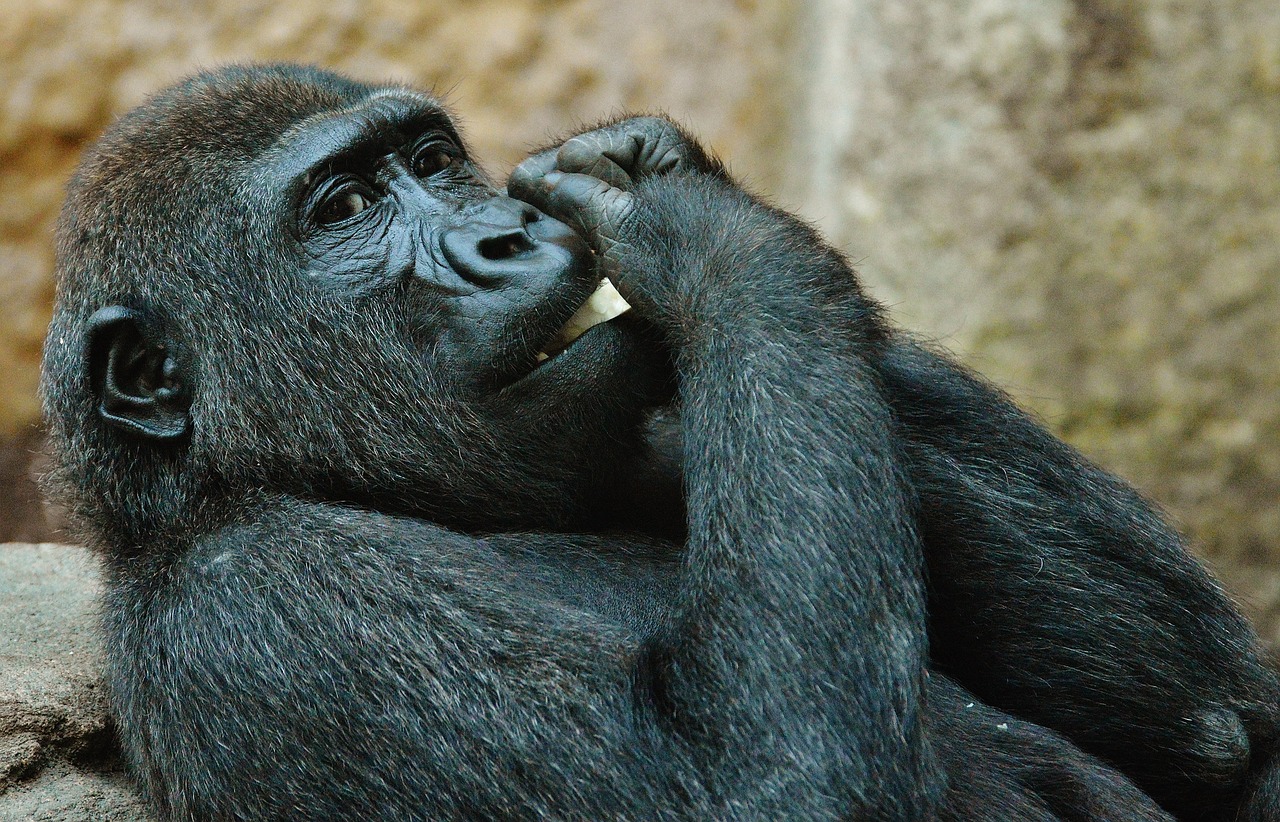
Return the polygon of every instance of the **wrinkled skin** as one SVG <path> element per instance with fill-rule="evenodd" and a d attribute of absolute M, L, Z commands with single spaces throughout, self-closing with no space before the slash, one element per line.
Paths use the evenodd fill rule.
<path fill-rule="evenodd" d="M 1143 500 L 1060 444 L 990 387 L 888 326 L 843 259 L 802 223 L 746 194 L 690 136 L 660 117 L 611 121 L 531 156 L 500 191 L 481 173 L 438 102 L 409 88 L 365 86 L 321 71 L 280 66 L 223 69 L 179 84 L 120 121 L 88 156 L 73 182 L 59 230 L 59 299 L 46 347 L 44 391 L 56 467 L 51 484 L 105 558 L 108 678 L 124 749 L 148 799 L 163 819 L 1168 819 L 1267 818 L 1276 806 L 1277 686 L 1246 623 Z M 606 275 L 635 307 L 540 363 L 538 354 Z"/>

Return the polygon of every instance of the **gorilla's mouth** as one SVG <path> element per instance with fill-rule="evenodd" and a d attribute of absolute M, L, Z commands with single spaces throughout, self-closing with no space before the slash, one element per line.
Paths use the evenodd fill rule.
<path fill-rule="evenodd" d="M 604 279 L 590 296 L 542 348 L 536 356 L 539 365 L 553 358 L 563 351 L 589 329 L 619 316 L 632 308 L 608 279 Z"/>

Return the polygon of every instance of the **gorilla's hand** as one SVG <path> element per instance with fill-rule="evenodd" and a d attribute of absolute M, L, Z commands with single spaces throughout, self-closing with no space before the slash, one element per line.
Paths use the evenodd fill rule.
<path fill-rule="evenodd" d="M 697 233 L 698 214 L 688 214 L 689 195 L 677 191 L 697 178 L 727 180 L 722 165 L 674 123 L 658 117 L 635 117 L 590 130 L 533 155 L 516 167 L 508 180 L 509 194 L 572 226 L 590 245 L 597 256 L 600 273 L 613 281 L 643 316 L 661 326 L 670 325 L 668 311 L 676 284 L 674 274 L 684 267 L 656 263 L 655 257 L 683 233 Z"/>
<path fill-rule="evenodd" d="M 721 173 L 723 167 L 700 147 L 697 141 L 669 119 L 651 116 L 629 118 L 601 126 L 574 136 L 557 145 L 539 151 L 521 163 L 511 174 L 511 185 L 518 186 L 553 171 L 588 175 L 624 191 L 629 191 L 636 182 L 650 175 L 684 171 Z"/>
<path fill-rule="evenodd" d="M 541 160 L 542 154 L 525 162 L 514 171 L 508 183 L 508 190 L 511 196 L 532 204 L 544 212 L 568 224 L 586 239 L 597 256 L 602 274 L 616 281 L 621 262 L 627 255 L 627 233 L 636 209 L 635 197 L 630 191 L 588 174 L 563 171 Z M 629 184 L 631 179 L 615 166 L 613 170 Z"/>

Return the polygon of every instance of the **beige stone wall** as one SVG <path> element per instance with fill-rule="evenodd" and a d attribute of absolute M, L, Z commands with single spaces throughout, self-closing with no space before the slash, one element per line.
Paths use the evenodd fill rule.
<path fill-rule="evenodd" d="M 332 0 L 315 4 L 286 0 L 0 0 L 0 540 L 46 535 L 27 475 L 37 440 L 36 368 L 51 297 L 51 231 L 66 180 L 80 151 L 116 116 L 159 87 L 201 67 L 233 60 L 305 60 L 371 79 L 394 78 L 441 88 L 464 118 L 470 139 L 498 175 L 552 132 L 622 109 L 665 109 L 691 124 L 755 186 L 811 217 L 844 249 L 902 324 L 947 344 L 1101 463 L 1126 475 L 1171 510 L 1257 617 L 1268 640 L 1280 646 L 1280 6 L 1273 0 L 656 0 L 644 4 L 597 0 Z M 1 626 L 10 665 L 1 672 L 0 818 L 140 820 L 138 805 L 101 751 L 103 714 L 89 634 L 98 578 L 77 549 L 0 547 Z"/>
<path fill-rule="evenodd" d="M 231 60 L 306 60 L 368 78 L 399 78 L 445 90 L 464 120 L 470 137 L 498 174 L 550 133 L 622 108 L 663 108 L 686 120 L 754 184 L 816 220 L 850 255 L 902 323 L 951 346 L 1099 461 L 1132 479 L 1172 511 L 1229 579 L 1267 615 L 1266 631 L 1280 639 L 1280 555 L 1280 48 L 1280 7 L 1272 0 L 808 0 L 615 3 L 604 0 L 434 0 L 178 2 L 174 0 L 0 0 L 0 481 L 26 473 L 36 415 L 36 365 L 51 294 L 51 226 L 76 155 L 113 117 L 189 71 Z M 28 485 L 0 504 L 0 538 L 39 538 Z"/>
<path fill-rule="evenodd" d="M 463 3 L 434 0 L 329 0 L 319 3 L 272 0 L 0 0 L 0 488 L 20 484 L 9 506 L 0 505 L 0 539 L 37 539 L 47 536 L 33 504 L 26 460 L 36 441 L 29 429 L 38 420 L 38 359 L 52 299 L 52 230 L 66 181 L 82 149 L 113 119 L 161 87 L 203 67 L 229 62 L 285 60 L 316 63 L 366 79 L 397 79 L 439 90 L 462 117 L 467 135 L 492 172 L 503 175 L 527 150 L 563 130 L 622 110 L 661 109 L 690 123 L 748 179 L 771 186 L 782 166 L 774 160 L 786 119 L 784 90 L 792 14 L 790 2 L 664 1 L 637 4 L 592 0 L 479 0 Z"/>

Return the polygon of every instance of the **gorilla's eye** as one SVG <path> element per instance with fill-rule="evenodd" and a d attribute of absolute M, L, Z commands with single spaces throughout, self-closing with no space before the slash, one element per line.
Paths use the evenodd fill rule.
<path fill-rule="evenodd" d="M 353 181 L 346 181 L 335 186 L 328 192 L 322 195 L 319 207 L 315 213 L 315 222 L 323 226 L 333 225 L 352 218 L 361 213 L 373 204 L 373 196 L 366 187 Z"/>
<path fill-rule="evenodd" d="M 411 160 L 413 173 L 420 178 L 425 178 L 433 176 L 452 167 L 458 161 L 457 150 L 452 143 L 438 137 L 421 140 L 419 145 L 415 147 Z"/>

